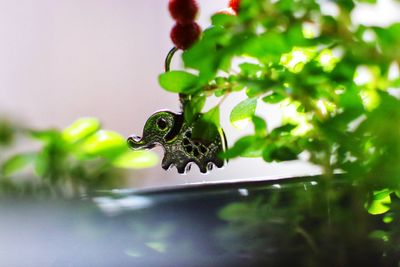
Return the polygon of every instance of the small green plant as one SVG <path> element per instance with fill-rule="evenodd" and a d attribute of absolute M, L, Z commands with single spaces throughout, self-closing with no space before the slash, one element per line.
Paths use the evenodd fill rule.
<path fill-rule="evenodd" d="M 21 195 L 30 193 L 45 192 L 57 195 L 76 195 L 98 189 L 108 189 L 121 185 L 126 175 L 122 169 L 133 169 L 150 167 L 157 163 L 157 158 L 155 154 L 145 151 L 130 151 L 127 147 L 125 138 L 118 133 L 102 129 L 99 120 L 92 118 L 81 118 L 68 127 L 60 131 L 55 129 L 41 130 L 24 129 L 4 120 L 0 120 L 0 144 L 12 147 L 12 141 L 18 137 L 28 137 L 39 142 L 39 148 L 32 151 L 18 153 L 6 152 L 5 148 L 1 148 L 3 153 L 0 157 L 0 192 L 12 194 L 21 193 Z M 33 180 L 31 176 L 39 178 Z"/>
<path fill-rule="evenodd" d="M 245 91 L 247 97 L 232 110 L 229 121 L 236 127 L 252 121 L 255 133 L 242 137 L 223 155 L 228 158 L 243 157 L 262 157 L 266 162 L 287 161 L 297 159 L 301 153 L 311 162 L 322 167 L 325 178 L 332 177 L 335 172 L 343 172 L 347 178 L 373 190 L 385 188 L 397 190 L 400 186 L 400 102 L 397 96 L 400 85 L 398 70 L 400 62 L 400 23 L 384 27 L 359 25 L 352 22 L 351 13 L 358 3 L 365 2 L 373 5 L 375 1 L 355 1 L 351 0 L 326 2 L 313 0 L 301 1 L 242 0 L 237 16 L 217 14 L 212 17 L 212 25 L 203 32 L 202 38 L 181 56 L 186 69 L 170 71 L 159 76 L 160 85 L 167 91 L 184 95 L 191 101 L 185 107 L 185 113 L 192 114 L 203 112 L 205 100 L 211 97 L 220 98 L 219 104 L 206 113 L 212 122 L 219 123 L 219 107 L 226 97 L 240 91 Z M 268 127 L 269 115 L 256 108 L 259 102 L 280 106 L 283 114 L 281 126 L 274 128 Z M 326 13 L 324 7 L 327 3 L 336 12 Z"/>

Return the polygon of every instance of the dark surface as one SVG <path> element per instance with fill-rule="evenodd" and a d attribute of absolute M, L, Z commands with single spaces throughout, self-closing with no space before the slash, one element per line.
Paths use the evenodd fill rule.
<path fill-rule="evenodd" d="M 195 266 L 395 266 L 398 261 L 396 249 L 379 240 L 368 237 L 372 231 L 386 227 L 377 216 L 370 216 L 363 207 L 364 203 L 354 198 L 353 187 L 340 182 L 335 182 L 334 192 L 343 192 L 333 201 L 327 201 L 327 192 L 322 189 L 318 177 L 306 177 L 268 181 L 259 181 L 177 187 L 167 189 L 134 191 L 120 190 L 99 193 L 81 200 L 56 201 L 47 199 L 37 200 L 2 201 L 0 208 L 2 216 L 0 223 L 0 266 Z"/>

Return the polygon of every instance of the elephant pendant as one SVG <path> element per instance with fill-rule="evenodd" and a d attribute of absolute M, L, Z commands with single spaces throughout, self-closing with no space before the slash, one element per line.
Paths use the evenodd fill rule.
<path fill-rule="evenodd" d="M 192 163 L 196 164 L 202 173 L 206 173 L 213 168 L 214 165 L 219 168 L 224 167 L 225 160 L 221 158 L 219 154 L 225 150 L 226 146 L 226 140 L 225 135 L 222 129 L 213 124 L 209 127 L 216 127 L 213 129 L 207 129 L 208 133 L 212 133 L 206 141 L 201 138 L 193 138 L 193 131 L 195 127 L 196 120 L 191 123 L 186 122 L 183 114 L 177 114 L 170 111 L 160 111 L 153 114 L 146 122 L 144 128 L 142 137 L 132 135 L 127 140 L 129 147 L 134 150 L 145 149 L 150 149 L 157 145 L 161 145 L 164 149 L 164 157 L 162 161 L 162 169 L 169 170 L 172 166 L 176 166 L 178 173 L 183 174 L 189 171 Z"/>

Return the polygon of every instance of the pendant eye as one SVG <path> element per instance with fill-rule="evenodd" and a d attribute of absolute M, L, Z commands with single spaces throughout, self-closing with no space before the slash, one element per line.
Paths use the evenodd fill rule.
<path fill-rule="evenodd" d="M 165 130 L 167 127 L 167 121 L 163 118 L 159 118 L 157 121 L 157 127 L 161 130 Z"/>

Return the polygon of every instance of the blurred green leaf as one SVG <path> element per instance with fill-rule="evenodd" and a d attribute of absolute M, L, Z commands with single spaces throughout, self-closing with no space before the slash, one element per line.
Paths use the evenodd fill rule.
<path fill-rule="evenodd" d="M 283 125 L 272 130 L 271 135 L 271 136 L 276 137 L 284 135 L 289 135 L 291 131 L 297 127 L 298 126 L 289 123 L 284 125 Z"/>
<path fill-rule="evenodd" d="M 392 222 L 393 222 L 394 218 L 393 219 L 393 215 L 387 214 L 386 213 L 382 220 L 384 223 L 388 224 Z"/>
<path fill-rule="evenodd" d="M 352 0 L 334 0 L 337 4 L 345 10 L 347 11 L 345 12 L 350 12 L 354 9 L 355 5 L 354 1 Z"/>
<path fill-rule="evenodd" d="M 261 157 L 263 149 L 265 145 L 265 141 L 263 138 L 256 136 L 246 136 L 242 137 L 234 143 L 234 145 L 224 152 L 223 156 L 226 158 L 233 158 L 241 156 L 242 157 Z"/>
<path fill-rule="evenodd" d="M 112 161 L 112 163 L 115 167 L 124 168 L 131 168 L 135 169 L 148 168 L 153 166 L 158 163 L 158 158 L 156 154 L 148 151 L 127 151 Z"/>
<path fill-rule="evenodd" d="M 100 130 L 85 140 L 81 147 L 81 151 L 90 155 L 95 156 L 99 156 L 110 159 L 115 159 L 120 156 L 126 151 L 126 142 L 125 138 L 116 132 L 104 130 Z"/>
<path fill-rule="evenodd" d="M 263 101 L 270 104 L 275 104 L 280 102 L 284 100 L 285 99 L 286 99 L 284 95 L 276 93 L 273 93 L 269 95 L 262 98 Z"/>
<path fill-rule="evenodd" d="M 241 70 L 241 74 L 246 76 L 255 77 L 260 76 L 258 75 L 264 71 L 264 67 L 258 64 L 247 63 L 247 62 L 239 65 L 239 66 Z"/>
<path fill-rule="evenodd" d="M 33 163 L 36 157 L 36 153 L 25 153 L 23 154 L 18 154 L 10 158 L 3 163 L 2 167 L 2 171 L 3 175 L 8 176 L 12 175 L 16 172 L 20 171 L 29 165 Z"/>
<path fill-rule="evenodd" d="M 100 126 L 100 122 L 97 119 L 93 118 L 81 118 L 77 120 L 71 125 L 62 131 L 62 136 L 67 142 L 72 143 L 78 142 L 94 133 L 99 130 Z"/>
<path fill-rule="evenodd" d="M 212 25 L 217 26 L 227 26 L 236 24 L 238 20 L 237 16 L 234 16 L 226 14 L 216 14 L 211 17 L 211 19 Z"/>
<path fill-rule="evenodd" d="M 267 32 L 255 37 L 251 38 L 250 37 L 243 47 L 243 52 L 249 56 L 262 59 L 268 59 L 272 61 L 277 62 L 282 54 L 290 51 L 291 47 L 286 43 L 283 35 L 279 33 L 270 31 L 272 32 Z"/>
<path fill-rule="evenodd" d="M 37 130 L 31 131 L 31 133 L 32 137 L 46 143 L 55 143 L 62 142 L 62 137 L 60 131 L 59 131 L 55 129 L 51 129 L 47 130 Z"/>
<path fill-rule="evenodd" d="M 389 190 L 386 189 L 384 190 L 374 192 L 374 194 L 373 199 L 368 208 L 368 212 L 371 214 L 376 215 L 385 213 L 390 210 L 391 199 Z"/>
<path fill-rule="evenodd" d="M 11 122 L 7 119 L 0 118 L 0 146 L 3 145 L 9 145 L 13 142 L 15 133 L 15 130 Z"/>
<path fill-rule="evenodd" d="M 234 158 L 239 156 L 253 143 L 254 137 L 252 136 L 246 136 L 242 137 L 234 143 L 234 145 L 230 147 L 227 151 L 224 152 L 224 157 L 227 158 Z"/>
<path fill-rule="evenodd" d="M 298 153 L 289 147 L 287 146 L 280 146 L 270 145 L 265 148 L 262 153 L 263 159 L 268 162 L 275 161 L 287 161 L 296 160 L 297 158 Z"/>
<path fill-rule="evenodd" d="M 247 204 L 245 203 L 233 203 L 228 205 L 219 212 L 219 217 L 223 220 L 233 222 L 241 219 L 249 213 L 249 208 Z"/>

